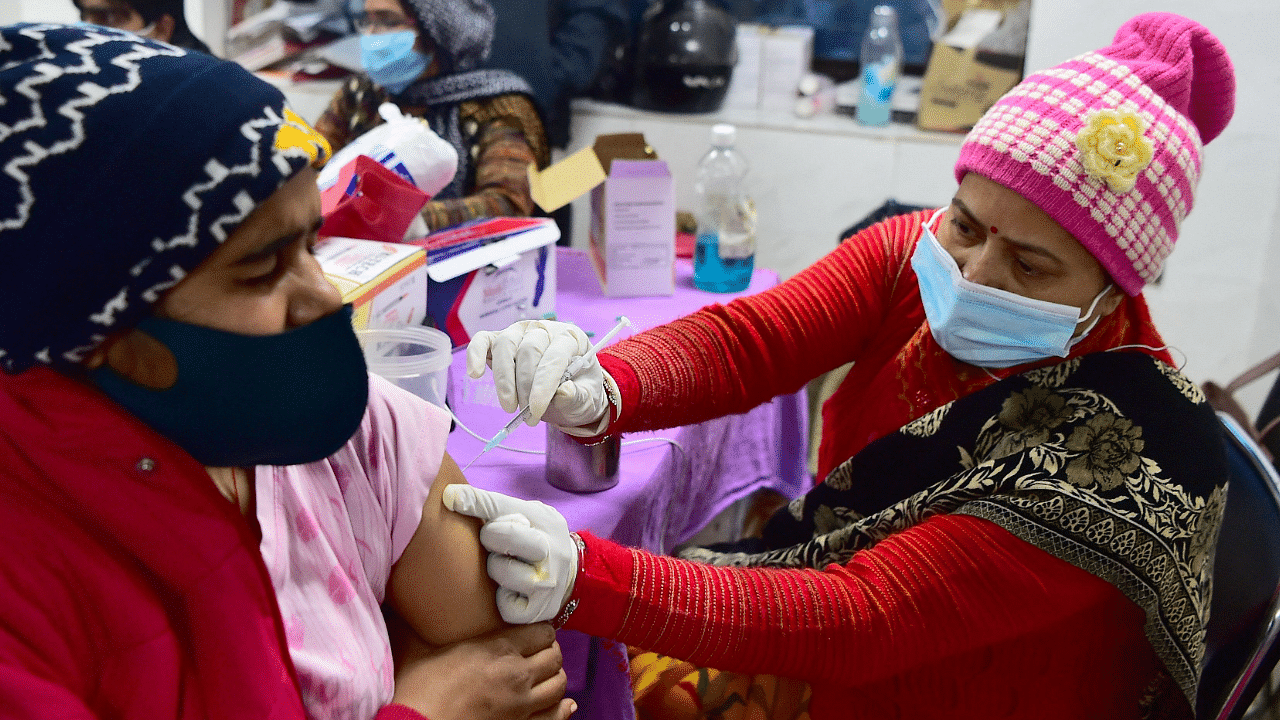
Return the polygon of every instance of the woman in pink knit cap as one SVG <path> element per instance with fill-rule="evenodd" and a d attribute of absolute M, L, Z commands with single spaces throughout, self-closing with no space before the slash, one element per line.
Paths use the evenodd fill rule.
<path fill-rule="evenodd" d="M 1149 315 L 1141 290 L 1158 276 L 1193 202 L 1205 145 L 1222 131 L 1234 111 L 1234 73 L 1225 49 L 1205 27 L 1173 14 L 1144 14 L 1122 25 L 1110 46 L 1029 76 L 991 108 L 967 136 L 955 169 L 958 187 L 950 206 L 887 220 L 854 236 L 825 258 L 773 290 L 696 313 L 618 343 L 573 382 L 558 383 L 568 360 L 589 347 L 580 330 L 561 324 L 531 321 L 473 339 L 468 356 L 473 376 L 490 363 L 505 410 L 530 401 L 535 415 L 582 437 L 678 425 L 743 411 L 852 360 L 854 368 L 824 408 L 818 486 L 777 513 L 759 538 L 728 549 L 686 551 L 683 559 L 660 557 L 570 531 L 552 508 L 468 488 L 446 490 L 446 504 L 488 521 L 482 534 L 507 621 L 549 620 L 660 653 L 634 653 L 631 677 L 642 717 L 1075 718 L 1191 717 L 1195 708 L 1226 475 L 1215 417 L 1195 385 L 1177 370 Z"/>

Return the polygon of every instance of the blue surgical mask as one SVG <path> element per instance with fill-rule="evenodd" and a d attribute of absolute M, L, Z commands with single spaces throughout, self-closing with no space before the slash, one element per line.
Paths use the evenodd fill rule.
<path fill-rule="evenodd" d="M 160 342 L 175 356 L 178 380 L 168 389 L 155 389 L 132 383 L 105 363 L 89 373 L 92 381 L 108 396 L 206 466 L 293 465 L 321 460 L 341 448 L 359 427 L 367 404 L 368 378 L 362 351 L 350 323 L 351 305 L 304 326 L 269 336 L 240 335 L 149 315 L 136 327 Z"/>
<path fill-rule="evenodd" d="M 418 36 L 412 29 L 394 32 L 379 34 L 366 34 L 361 36 L 361 60 L 365 71 L 374 82 L 394 94 L 400 93 L 422 74 L 431 62 L 432 56 L 418 51 L 414 47 Z"/>
<path fill-rule="evenodd" d="M 1073 337 L 1077 326 L 1090 316 L 1110 286 L 1103 289 L 1082 316 L 1077 307 L 1038 300 L 971 282 L 963 277 L 955 260 L 941 245 L 929 227 L 937 218 L 936 214 L 924 228 L 911 262 L 918 279 L 923 304 L 933 337 L 946 352 L 956 359 L 980 367 L 1003 368 L 1053 357 L 1066 357 L 1070 351 L 1096 324 L 1097 318 L 1079 336 Z"/>

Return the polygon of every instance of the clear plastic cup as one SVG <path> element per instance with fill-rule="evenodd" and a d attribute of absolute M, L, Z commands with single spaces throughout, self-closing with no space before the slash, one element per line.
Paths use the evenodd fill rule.
<path fill-rule="evenodd" d="M 362 329 L 357 331 L 369 370 L 427 401 L 444 408 L 451 360 L 452 344 L 447 334 L 434 328 L 422 326 L 401 326 Z"/>

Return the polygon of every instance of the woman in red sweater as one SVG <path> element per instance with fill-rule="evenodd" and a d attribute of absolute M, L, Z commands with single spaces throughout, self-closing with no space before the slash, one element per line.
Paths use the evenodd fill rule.
<path fill-rule="evenodd" d="M 575 381 L 558 383 L 568 360 L 589 346 L 580 330 L 561 324 L 528 322 L 472 340 L 468 361 L 474 377 L 490 362 L 504 409 L 529 402 L 535 415 L 581 437 L 676 425 L 743 411 L 845 363 L 855 362 L 848 378 L 825 405 L 818 486 L 772 518 L 759 545 L 661 558 L 570 531 L 551 508 L 467 488 L 445 492 L 450 507 L 488 520 L 482 535 L 506 620 L 551 620 L 656 652 L 633 658 L 633 682 L 642 714 L 741 717 L 976 718 L 1191 717 L 1210 602 L 1213 551 L 1223 507 L 1225 471 L 1214 417 L 1195 385 L 1177 371 L 1149 317 L 1141 289 L 1157 277 L 1195 195 L 1203 145 L 1223 131 L 1234 108 L 1234 72 L 1224 48 L 1204 27 L 1179 16 L 1155 13 L 1135 17 L 1119 29 L 1111 46 L 1031 75 L 993 106 L 965 139 L 955 171 L 959 187 L 949 207 L 888 220 L 851 238 L 819 262 L 771 291 L 694 314 L 616 344 Z"/>

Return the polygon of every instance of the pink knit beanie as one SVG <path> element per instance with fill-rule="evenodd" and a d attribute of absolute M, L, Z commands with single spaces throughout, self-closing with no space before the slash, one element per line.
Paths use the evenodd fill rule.
<path fill-rule="evenodd" d="M 1221 43 L 1202 25 L 1169 13 L 1148 13 L 1129 20 L 1117 31 L 1112 45 L 1027 77 L 987 111 L 964 140 L 955 171 L 957 182 L 968 172 L 977 172 L 1023 195 L 1051 216 L 1089 250 L 1128 295 L 1138 295 L 1145 284 L 1156 279 L 1177 238 L 1180 224 L 1191 208 L 1201 168 L 1201 147 L 1221 133 L 1234 112 L 1235 80 L 1232 63 Z"/>

